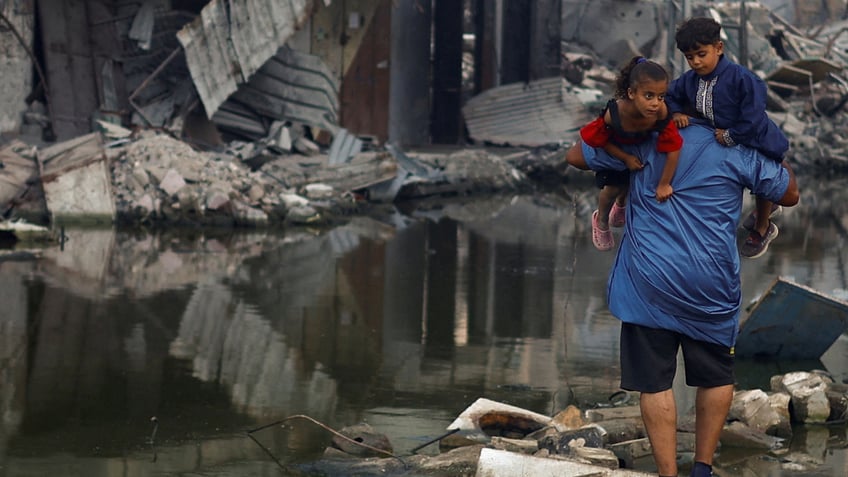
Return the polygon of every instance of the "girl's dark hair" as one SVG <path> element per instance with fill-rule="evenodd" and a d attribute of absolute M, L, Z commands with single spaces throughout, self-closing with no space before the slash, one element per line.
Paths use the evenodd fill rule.
<path fill-rule="evenodd" d="M 620 71 L 616 81 L 616 89 L 615 96 L 619 98 L 626 98 L 628 89 L 634 88 L 640 83 L 647 80 L 656 81 L 669 81 L 669 76 L 666 70 L 659 64 L 640 56 L 636 56 L 631 59 Z"/>
<path fill-rule="evenodd" d="M 710 17 L 694 17 L 683 22 L 677 29 L 675 35 L 675 40 L 678 50 L 685 53 L 696 49 L 700 46 L 712 45 L 720 41 L 720 37 L 721 25 Z"/>

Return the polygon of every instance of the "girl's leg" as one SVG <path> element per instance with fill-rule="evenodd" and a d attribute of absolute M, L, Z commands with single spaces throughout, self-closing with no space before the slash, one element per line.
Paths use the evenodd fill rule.
<path fill-rule="evenodd" d="M 623 187 L 611 185 L 605 185 L 599 194 L 598 201 L 598 213 L 597 220 L 599 228 L 604 231 L 609 230 L 609 218 L 610 212 L 613 206 L 621 192 L 622 188 Z"/>
<path fill-rule="evenodd" d="M 624 208 L 626 205 L 627 194 L 629 189 L 629 186 L 625 186 L 620 188 L 620 193 L 616 196 L 616 200 L 615 201 L 618 206 L 622 208 Z"/>
<path fill-rule="evenodd" d="M 579 169 L 584 170 L 589 170 L 589 168 L 582 153 L 582 142 L 578 141 L 567 150 L 565 157 L 567 163 L 572 166 Z"/>
<path fill-rule="evenodd" d="M 609 225 L 612 227 L 623 227 L 625 224 L 625 215 L 626 199 L 629 186 L 624 186 L 616 197 L 609 216 Z"/>

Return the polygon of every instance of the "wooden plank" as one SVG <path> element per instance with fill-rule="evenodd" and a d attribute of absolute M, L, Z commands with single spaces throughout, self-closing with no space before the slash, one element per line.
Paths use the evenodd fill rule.
<path fill-rule="evenodd" d="M 323 167 L 310 174 L 295 178 L 288 178 L 287 183 L 292 187 L 298 187 L 312 183 L 321 183 L 333 186 L 336 190 L 347 191 L 361 189 L 394 178 L 397 173 L 397 164 L 390 154 L 382 152 L 378 153 L 369 152 L 356 155 L 351 162 L 334 166 Z"/>
<path fill-rule="evenodd" d="M 777 81 L 769 80 L 767 83 L 768 87 L 775 91 L 777 93 L 784 97 L 792 96 L 791 95 L 798 92 L 800 88 L 794 85 L 781 82 Z"/>
<path fill-rule="evenodd" d="M 750 313 L 741 325 L 736 347 L 736 356 L 741 357 L 764 357 L 802 359 L 818 359 L 836 340 L 845 331 L 848 324 L 848 303 L 826 295 L 804 286 L 782 278 L 777 278 L 772 285 L 756 303 Z"/>
<path fill-rule="evenodd" d="M 793 62 L 791 66 L 805 70 L 810 72 L 814 83 L 818 82 L 826 78 L 829 73 L 834 73 L 842 71 L 842 66 L 836 63 L 826 59 L 817 57 L 818 58 L 811 58 L 801 59 Z"/>
<path fill-rule="evenodd" d="M 782 64 L 774 71 L 767 76 L 766 81 L 775 81 L 808 88 L 813 75 L 810 71 L 793 66 L 790 64 Z"/>

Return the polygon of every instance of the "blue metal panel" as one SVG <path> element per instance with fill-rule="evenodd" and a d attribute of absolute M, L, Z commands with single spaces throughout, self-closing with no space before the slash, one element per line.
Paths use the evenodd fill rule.
<path fill-rule="evenodd" d="M 848 303 L 842 301 L 779 277 L 764 295 L 756 303 L 747 318 L 741 325 L 736 347 L 736 356 L 741 357 L 753 357 L 758 356 L 780 358 L 803 359 L 817 359 L 827 350 L 846 329 L 848 322 Z"/>

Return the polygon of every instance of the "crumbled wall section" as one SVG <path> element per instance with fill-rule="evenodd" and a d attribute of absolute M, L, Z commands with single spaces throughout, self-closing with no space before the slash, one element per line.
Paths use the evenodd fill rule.
<path fill-rule="evenodd" d="M 561 9 L 562 17 L 562 40 L 587 45 L 609 64 L 617 66 L 625 63 L 636 54 L 652 57 L 657 55 L 662 31 L 665 27 L 659 9 L 660 4 L 665 4 L 665 0 L 641 0 L 631 1 L 609 0 L 563 0 Z"/>
<path fill-rule="evenodd" d="M 0 82 L 0 132 L 18 132 L 21 122 L 21 114 L 26 108 L 25 99 L 32 88 L 32 62 L 23 46 L 5 21 L 0 20 Z M 31 49 L 33 38 L 34 17 L 31 10 L 21 8 L 18 2 L 0 2 L 0 10 L 11 23 Z"/>

